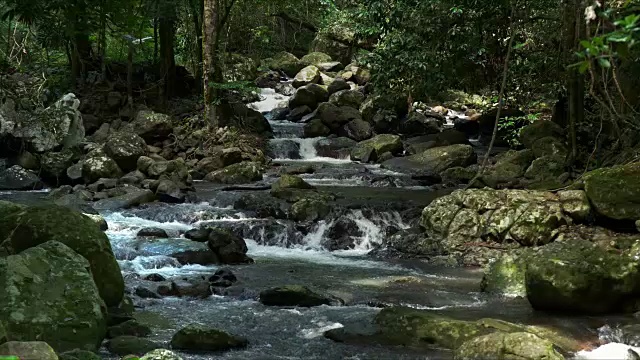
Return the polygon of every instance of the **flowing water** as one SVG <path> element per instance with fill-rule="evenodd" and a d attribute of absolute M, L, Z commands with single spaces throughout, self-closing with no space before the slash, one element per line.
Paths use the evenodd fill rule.
<path fill-rule="evenodd" d="M 205 299 L 166 298 L 136 300 L 138 318 L 154 325 L 152 339 L 166 345 L 175 331 L 184 325 L 196 323 L 221 329 L 247 338 L 250 345 L 245 349 L 214 355 L 183 354 L 187 359 L 451 359 L 451 353 L 443 350 L 416 353 L 404 348 L 355 346 L 333 342 L 322 336 L 326 330 L 342 327 L 370 329 L 380 304 L 401 304 L 469 320 L 491 317 L 528 324 L 546 325 L 564 329 L 579 338 L 589 340 L 599 337 L 610 344 L 577 354 L 580 359 L 626 359 L 629 346 L 623 344 L 615 325 L 630 318 L 569 318 L 535 313 L 524 299 L 497 298 L 478 292 L 482 275 L 480 269 L 451 269 L 428 266 L 418 260 L 392 261 L 375 261 L 365 255 L 373 246 L 381 242 L 390 228 L 400 229 L 410 227 L 403 220 L 401 211 L 411 208 L 419 210 L 442 193 L 421 187 L 403 175 L 368 165 L 353 163 L 347 158 L 324 158 L 317 155 L 315 144 L 324 139 L 302 139 L 302 124 L 271 121 L 276 138 L 270 141 L 277 154 L 276 167 L 263 182 L 270 183 L 277 178 L 278 166 L 313 165 L 316 171 L 302 176 L 320 190 L 339 195 L 337 203 L 350 209 L 343 215 L 357 225 L 360 235 L 353 238 L 353 249 L 332 252 L 325 249 L 326 234 L 335 219 L 327 219 L 305 229 L 285 220 L 261 219 L 250 213 L 239 212 L 232 207 L 237 199 L 253 192 L 228 192 L 204 183 L 198 184 L 199 204 L 152 204 L 129 210 L 102 213 L 109 225 L 107 233 L 126 280 L 128 292 L 146 283 L 142 276 L 159 274 L 171 279 L 214 274 L 218 266 L 182 265 L 170 255 L 180 251 L 206 249 L 205 245 L 184 239 L 183 232 L 206 223 L 231 229 L 245 238 L 254 264 L 227 266 L 240 280 L 223 296 L 215 295 Z M 312 308 L 277 308 L 264 306 L 257 301 L 259 292 L 267 288 L 288 284 L 299 284 L 344 299 L 345 306 L 323 306 Z M 27 203 L 42 202 L 46 192 L 2 193 L 0 197 Z M 287 98 L 265 89 L 263 101 L 251 105 L 265 113 Z M 170 239 L 143 239 L 136 236 L 139 229 L 156 226 L 166 230 Z"/>

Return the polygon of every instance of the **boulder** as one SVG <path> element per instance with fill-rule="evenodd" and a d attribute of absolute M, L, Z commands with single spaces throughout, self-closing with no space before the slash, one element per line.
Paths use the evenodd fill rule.
<path fill-rule="evenodd" d="M 532 150 L 536 158 L 547 156 L 559 157 L 565 159 L 568 155 L 569 151 L 564 141 L 554 137 L 545 137 L 535 141 L 531 147 Z"/>
<path fill-rule="evenodd" d="M 333 82 L 328 86 L 327 90 L 329 95 L 330 96 L 340 91 L 345 90 L 351 90 L 351 88 L 347 81 L 341 78 L 337 78 L 333 80 Z M 361 103 L 363 102 L 362 100 Z"/>
<path fill-rule="evenodd" d="M 359 111 L 352 107 L 338 107 L 330 103 L 323 103 L 318 108 L 316 112 L 316 117 L 321 119 L 323 123 L 333 132 L 336 133 L 346 124 L 355 119 L 361 119 Z"/>
<path fill-rule="evenodd" d="M 530 166 L 534 158 L 533 152 L 527 149 L 519 151 L 511 150 L 501 154 L 497 158 L 495 165 L 489 167 L 481 177 L 481 181 L 486 185 L 493 188 L 500 188 L 516 186 L 524 175 L 526 171 Z"/>
<path fill-rule="evenodd" d="M 381 134 L 396 133 L 399 129 L 400 123 L 400 119 L 395 111 L 389 110 L 382 110 L 375 114 L 370 122 L 373 124 L 374 130 L 376 133 Z"/>
<path fill-rule="evenodd" d="M 268 121 L 262 113 L 253 109 L 242 103 L 231 103 L 219 105 L 219 126 L 235 126 L 257 134 L 262 134 L 271 133 L 272 129 Z"/>
<path fill-rule="evenodd" d="M 100 356 L 93 352 L 79 349 L 69 351 L 59 354 L 59 359 L 62 360 L 103 360 Z"/>
<path fill-rule="evenodd" d="M 0 358 L 11 359 L 21 359 L 28 360 L 32 359 L 43 360 L 57 360 L 59 359 L 53 348 L 45 342 L 41 341 L 29 341 L 23 342 L 15 341 L 11 341 L 0 345 Z"/>
<path fill-rule="evenodd" d="M 313 307 L 323 305 L 331 305 L 335 303 L 336 299 L 324 296 L 315 292 L 304 286 L 298 285 L 289 285 L 285 286 L 264 290 L 260 293 L 259 300 L 261 303 L 267 306 L 286 306 L 309 307 Z"/>
<path fill-rule="evenodd" d="M 364 100 L 364 96 L 361 91 L 353 90 L 340 90 L 330 95 L 329 102 L 339 107 L 345 106 L 354 108 L 359 109 L 362 104 Z"/>
<path fill-rule="evenodd" d="M 533 123 L 522 128 L 520 132 L 520 141 L 524 146 L 528 148 L 532 148 L 534 143 L 540 139 L 547 137 L 552 137 L 558 139 L 564 139 L 565 133 L 563 129 L 557 124 L 551 121 L 540 120 Z"/>
<path fill-rule="evenodd" d="M 369 139 L 373 136 L 373 129 L 371 125 L 367 122 L 361 119 L 355 119 L 344 125 L 340 131 L 340 134 L 344 136 L 352 139 L 359 142 Z"/>
<path fill-rule="evenodd" d="M 293 122 L 297 122 L 299 121 L 307 115 L 311 113 L 312 113 L 312 109 L 309 106 L 305 105 L 304 106 L 298 107 L 290 111 L 286 118 L 286 120 Z"/>
<path fill-rule="evenodd" d="M 24 169 L 38 171 L 40 168 L 40 162 L 38 157 L 28 151 L 24 151 L 18 155 L 15 160 L 15 165 L 18 165 L 24 168 Z M 5 169 L 0 169 L 3 170 Z"/>
<path fill-rule="evenodd" d="M 303 131 L 303 137 L 306 138 L 327 137 L 331 133 L 331 129 L 330 129 L 323 123 L 321 119 L 313 119 L 305 125 Z"/>
<path fill-rule="evenodd" d="M 223 169 L 209 173 L 205 178 L 205 180 L 216 183 L 229 184 L 243 184 L 250 183 L 262 180 L 263 174 L 262 166 L 260 164 L 253 162 L 242 162 L 228 166 Z"/>
<path fill-rule="evenodd" d="M 291 206 L 290 212 L 290 216 L 293 220 L 303 222 L 307 221 L 312 222 L 322 220 L 329 214 L 331 209 L 326 200 L 312 197 L 310 198 L 304 198 L 297 201 Z"/>
<path fill-rule="evenodd" d="M 140 156 L 137 161 L 137 170 L 141 171 L 143 173 L 148 175 L 148 171 L 151 166 L 155 163 L 155 160 L 149 157 L 145 156 Z"/>
<path fill-rule="evenodd" d="M 442 120 L 434 117 L 428 116 L 416 111 L 415 111 L 410 114 L 406 120 L 402 122 L 400 126 L 400 130 L 403 134 L 412 136 L 416 136 L 432 134 L 437 134 L 441 132 L 441 126 Z"/>
<path fill-rule="evenodd" d="M 173 127 L 171 119 L 169 115 L 158 113 L 148 110 L 141 110 L 136 115 L 135 119 L 132 123 L 134 133 L 138 135 L 147 142 L 151 144 L 157 141 L 164 141 L 173 131 Z"/>
<path fill-rule="evenodd" d="M 106 155 L 96 155 L 86 158 L 82 164 L 82 175 L 85 183 L 90 184 L 102 178 L 115 178 L 120 177 L 124 174 L 115 161 Z"/>
<path fill-rule="evenodd" d="M 217 255 L 219 262 L 225 264 L 238 264 L 251 263 L 254 261 L 246 255 L 248 249 L 244 240 L 238 236 L 224 229 L 212 228 L 209 234 L 207 245 L 212 252 Z"/>
<path fill-rule="evenodd" d="M 112 210 L 126 209 L 130 208 L 155 201 L 156 199 L 154 192 L 148 189 L 135 189 L 123 195 L 104 199 L 94 202 L 93 207 L 97 210 Z"/>
<path fill-rule="evenodd" d="M 167 238 L 169 237 L 167 233 L 164 229 L 158 228 L 144 228 L 139 231 L 138 230 L 137 236 L 140 237 L 144 237 L 163 238 Z"/>
<path fill-rule="evenodd" d="M 321 52 L 312 52 L 300 58 L 300 62 L 305 66 L 313 65 L 316 66 L 323 63 L 328 63 L 332 61 L 332 60 L 331 56 Z"/>
<path fill-rule="evenodd" d="M 150 352 L 149 352 L 140 358 L 140 360 L 183 360 L 183 358 L 182 358 L 175 353 L 169 350 L 163 349 L 156 349 Z"/>
<path fill-rule="evenodd" d="M 305 182 L 301 177 L 293 175 L 284 174 L 274 183 L 272 184 L 271 189 L 271 193 L 277 193 L 289 189 L 314 189 L 314 187 Z"/>
<path fill-rule="evenodd" d="M 66 149 L 59 152 L 49 152 L 45 153 L 40 156 L 40 162 L 43 175 L 48 179 L 52 179 L 57 184 L 66 182 L 66 172 L 69 167 L 73 165 L 74 162 L 78 160 L 78 154 L 74 151 L 70 149 Z"/>
<path fill-rule="evenodd" d="M 290 53 L 286 52 L 280 52 L 270 59 L 266 61 L 269 69 L 277 71 L 281 71 L 290 77 L 294 77 L 299 71 L 303 69 L 305 65 L 303 65 L 299 59 L 294 55 Z"/>
<path fill-rule="evenodd" d="M 106 346 L 110 353 L 121 356 L 130 355 L 138 355 L 140 356 L 146 353 L 161 347 L 158 343 L 147 339 L 133 336 L 120 336 L 109 340 Z"/>
<path fill-rule="evenodd" d="M 529 260 L 531 252 L 526 251 L 514 252 L 512 253 L 505 253 L 487 266 L 481 284 L 481 291 L 493 294 L 508 296 L 519 296 L 526 297 L 525 276 L 526 265 Z"/>
<path fill-rule="evenodd" d="M 42 189 L 44 185 L 38 176 L 33 172 L 29 170 L 26 170 L 18 165 L 15 165 L 7 169 L 0 171 L 0 190 L 35 190 Z"/>
<path fill-rule="evenodd" d="M 464 251 L 466 244 L 482 241 L 494 241 L 501 244 L 510 243 L 517 243 L 523 246 L 532 246 L 548 244 L 554 240 L 558 233 L 557 231 L 560 226 L 573 223 L 573 215 L 579 220 L 590 206 L 586 199 L 578 205 L 579 199 L 575 196 L 566 199 L 549 192 L 525 190 L 468 189 L 455 191 L 449 195 L 437 199 L 423 210 L 421 225 L 430 239 L 441 248 L 443 252 L 449 254 Z"/>
<path fill-rule="evenodd" d="M 324 88 L 319 85 L 315 84 L 310 84 L 298 88 L 289 101 L 289 108 L 294 109 L 301 106 L 308 106 L 312 109 L 316 109 L 319 104 L 328 100 L 329 96 L 327 92 Z"/>
<path fill-rule="evenodd" d="M 587 195 L 596 212 L 600 215 L 610 219 L 635 221 L 640 219 L 640 182 L 637 181 L 640 175 L 640 161 L 610 168 L 603 168 L 592 171 L 586 174 L 583 178 L 584 188 Z"/>
<path fill-rule="evenodd" d="M 378 155 L 388 152 L 395 154 L 401 153 L 403 149 L 403 143 L 398 135 L 382 134 L 358 143 L 351 151 L 350 156 L 353 161 L 360 161 L 367 162 L 376 160 Z M 368 161 L 366 161 L 368 157 Z"/>
<path fill-rule="evenodd" d="M 554 345 L 551 341 L 543 339 L 533 334 L 525 332 L 507 333 L 498 332 L 477 337 L 465 342 L 455 351 L 454 360 L 477 360 L 486 359 L 507 360 L 511 359 L 532 360 L 565 360 L 564 356 L 557 352 Z"/>
<path fill-rule="evenodd" d="M 0 322 L 5 323 L 8 341 L 45 341 L 59 352 L 76 349 L 97 351 L 106 333 L 106 308 L 92 277 L 89 262 L 66 245 L 56 241 L 50 241 L 28 249 L 17 255 L 0 258 L 0 287 L 12 291 L 5 291 L 0 298 Z"/>
<path fill-rule="evenodd" d="M 369 122 L 374 123 L 374 118 L 377 114 L 384 113 L 388 114 L 396 119 L 403 118 L 408 114 L 408 106 L 409 102 L 406 96 L 399 96 L 395 94 L 380 94 L 368 97 L 362 104 L 360 108 L 361 113 L 364 120 Z"/>
<path fill-rule="evenodd" d="M 344 65 L 341 62 L 337 61 L 332 61 L 328 62 L 324 62 L 316 64 L 316 65 L 321 71 L 328 72 L 335 72 L 340 71 L 344 69 Z"/>
<path fill-rule="evenodd" d="M 99 291 L 100 295 L 108 306 L 116 306 L 121 302 L 124 292 L 124 283 L 119 266 L 114 255 L 108 238 L 92 220 L 78 212 L 65 207 L 54 205 L 44 205 L 46 206 L 31 207 L 0 221 L 0 229 L 10 231 L 0 234 L 0 238 L 5 239 L 0 246 L 15 254 L 20 253 L 28 249 L 53 240 L 63 243 L 88 260 L 91 266 L 91 272 Z"/>
<path fill-rule="evenodd" d="M 559 178 L 566 173 L 566 162 L 564 157 L 552 156 L 543 156 L 534 160 L 524 173 L 524 177 L 532 181 L 529 187 L 544 188 L 550 189 L 562 187 L 563 181 Z"/>
<path fill-rule="evenodd" d="M 465 134 L 454 129 L 446 129 L 441 132 L 436 134 L 431 134 L 418 136 L 409 138 L 404 141 L 406 151 L 410 154 L 417 154 L 432 148 L 459 144 L 470 145 L 470 143 Z"/>
<path fill-rule="evenodd" d="M 316 144 L 316 149 L 318 156 L 328 157 L 335 158 L 347 158 L 350 156 L 350 152 L 353 147 L 357 145 L 357 142 L 352 139 L 344 137 L 340 137 L 336 138 L 330 138 L 320 139 Z"/>
<path fill-rule="evenodd" d="M 638 254 L 637 246 L 626 253 L 621 254 L 609 251 L 592 242 L 583 240 L 569 240 L 558 242 L 539 248 L 526 264 L 525 281 L 527 298 L 535 310 L 577 314 L 594 315 L 636 311 L 635 304 L 640 287 L 640 277 L 636 258 Z"/>
<path fill-rule="evenodd" d="M 121 336 L 125 336 L 147 337 L 152 333 L 150 328 L 146 325 L 140 323 L 135 320 L 129 320 L 122 323 L 108 328 L 107 337 L 109 338 L 113 338 Z"/>
<path fill-rule="evenodd" d="M 317 67 L 313 65 L 309 65 L 301 70 L 298 74 L 294 77 L 292 85 L 296 88 L 302 87 L 302 86 L 310 84 L 316 84 L 320 82 L 320 71 Z"/>
<path fill-rule="evenodd" d="M 208 328 L 195 324 L 190 324 L 176 332 L 173 336 L 170 343 L 173 349 L 193 352 L 195 351 L 218 352 L 247 347 L 248 341 L 244 338 L 232 335 L 217 329 Z"/>
<path fill-rule="evenodd" d="M 219 264 L 219 260 L 216 254 L 206 249 L 201 249 L 199 250 L 188 250 L 175 253 L 171 254 L 171 257 L 175 258 L 180 264 L 185 265 L 201 265 L 205 266 L 208 265 Z"/>
<path fill-rule="evenodd" d="M 246 82 L 255 80 L 257 75 L 258 65 L 255 60 L 237 53 L 229 53 L 224 58 L 225 67 L 224 65 L 223 77 L 225 81 L 232 82 Z"/>
<path fill-rule="evenodd" d="M 440 175 L 443 171 L 453 167 L 464 167 L 472 165 L 477 162 L 477 156 L 471 146 L 458 144 L 459 145 L 453 145 L 428 149 L 421 153 L 405 157 L 395 158 L 382 163 L 382 167 L 391 170 L 403 173 L 411 174 L 414 178 L 435 181 L 439 181 Z"/>
<path fill-rule="evenodd" d="M 104 149 L 105 153 L 112 159 L 113 159 L 121 170 L 125 172 L 129 172 L 135 170 L 137 167 L 138 158 L 147 154 L 147 146 L 144 139 L 134 133 L 120 132 L 110 136 L 105 144 Z"/>

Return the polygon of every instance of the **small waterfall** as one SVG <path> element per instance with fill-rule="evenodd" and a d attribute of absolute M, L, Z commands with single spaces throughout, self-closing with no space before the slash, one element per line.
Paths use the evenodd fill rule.
<path fill-rule="evenodd" d="M 260 101 L 248 104 L 249 107 L 253 109 L 262 113 L 265 113 L 283 105 L 287 106 L 286 105 L 290 97 L 277 93 L 274 89 L 266 88 L 262 88 L 259 95 L 261 99 Z"/>

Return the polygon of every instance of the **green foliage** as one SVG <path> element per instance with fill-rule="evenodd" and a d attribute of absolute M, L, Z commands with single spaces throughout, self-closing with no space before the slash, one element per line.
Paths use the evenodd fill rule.
<path fill-rule="evenodd" d="M 540 113 L 532 113 L 524 116 L 518 117 L 506 117 L 500 120 L 498 124 L 498 129 L 500 133 L 505 134 L 503 137 L 505 138 L 511 147 L 516 148 L 522 146 L 520 140 L 520 133 L 524 125 L 530 124 L 540 119 Z"/>

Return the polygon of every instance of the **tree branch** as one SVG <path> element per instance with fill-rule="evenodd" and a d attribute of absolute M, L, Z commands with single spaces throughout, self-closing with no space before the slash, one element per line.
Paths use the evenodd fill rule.
<path fill-rule="evenodd" d="M 270 15 L 273 17 L 277 17 L 287 22 L 298 24 L 300 26 L 314 33 L 318 31 L 317 27 L 310 23 L 302 20 L 300 19 L 294 18 L 287 14 L 283 12 L 279 12 L 279 13 Z"/>

